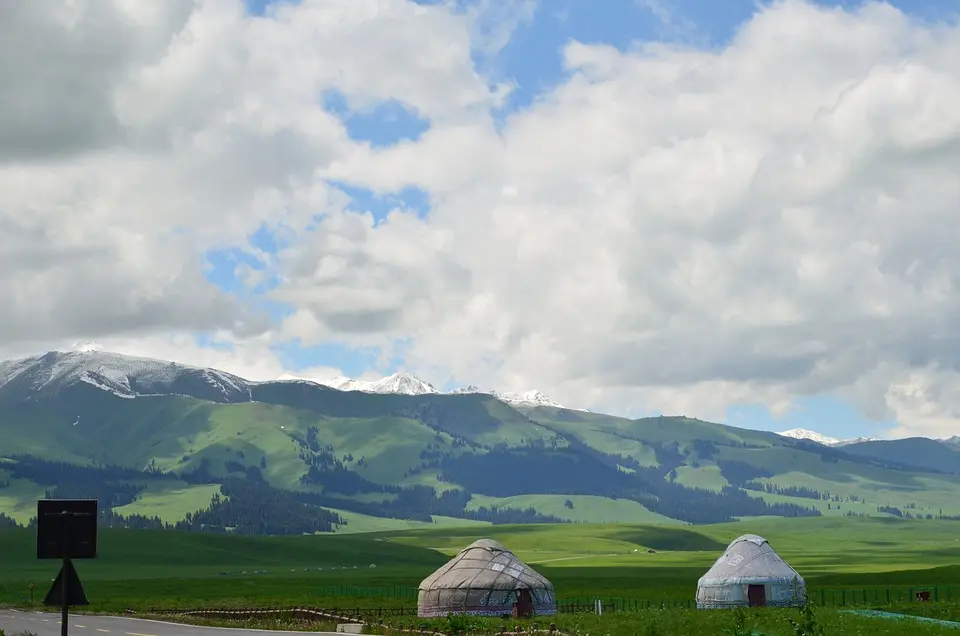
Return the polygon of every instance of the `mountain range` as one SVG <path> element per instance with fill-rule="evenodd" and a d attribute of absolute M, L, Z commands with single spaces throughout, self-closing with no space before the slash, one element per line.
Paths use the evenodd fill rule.
<path fill-rule="evenodd" d="M 469 387 L 443 393 L 414 376 L 400 373 L 372 382 L 342 378 L 323 383 L 297 378 L 255 383 L 222 371 L 98 351 L 58 352 L 0 363 L 0 521 L 27 523 L 42 497 L 92 497 L 100 500 L 105 524 L 264 534 L 380 529 L 426 523 L 607 522 L 707 523 L 760 516 L 860 515 L 960 518 L 960 449 L 955 440 L 833 440 L 808 431 L 758 432 L 679 416 L 632 419 L 566 408 L 537 392 L 511 395 Z"/>
<path fill-rule="evenodd" d="M 56 387 L 75 382 L 84 382 L 123 397 L 176 392 L 176 387 L 185 382 L 195 381 L 208 385 L 230 402 L 249 400 L 253 386 L 272 383 L 249 381 L 227 372 L 149 358 L 129 356 L 89 349 L 69 352 L 49 352 L 44 355 L 0 362 L 0 388 L 20 377 L 28 378 L 34 383 L 32 390 L 39 391 L 48 386 Z M 418 395 L 441 394 L 434 386 L 409 373 L 399 372 L 376 380 L 368 381 L 345 377 L 317 380 L 285 375 L 272 382 L 299 382 L 329 387 L 342 391 L 356 391 L 379 394 Z M 509 393 L 492 390 L 485 391 L 473 385 L 452 390 L 447 394 L 487 394 L 505 402 L 526 405 L 565 408 L 539 391 L 533 390 L 522 393 Z"/>

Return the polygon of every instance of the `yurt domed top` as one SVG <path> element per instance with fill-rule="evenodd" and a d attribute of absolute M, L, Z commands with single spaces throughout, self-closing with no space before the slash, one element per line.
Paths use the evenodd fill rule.
<path fill-rule="evenodd" d="M 804 582 L 801 576 L 776 553 L 765 538 L 752 534 L 745 534 L 733 540 L 711 568 L 698 582 L 698 586 L 752 583 L 791 583 L 796 580 L 802 586 Z"/>
<path fill-rule="evenodd" d="M 521 587 L 535 589 L 553 589 L 550 581 L 525 564 L 513 553 L 501 544 L 491 539 L 479 539 L 462 550 L 451 560 L 421 582 L 420 590 L 435 588 L 463 588 L 470 587 L 491 590 L 514 590 Z"/>

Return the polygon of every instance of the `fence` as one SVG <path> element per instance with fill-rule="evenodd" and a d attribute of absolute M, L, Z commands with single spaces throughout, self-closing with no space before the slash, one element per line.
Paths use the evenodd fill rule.
<path fill-rule="evenodd" d="M 808 599 L 819 606 L 838 607 L 873 605 L 887 605 L 918 601 L 918 593 L 930 602 L 960 602 L 960 586 L 905 586 L 900 587 L 848 588 L 808 588 Z M 600 596 L 580 597 L 557 597 L 558 612 L 564 613 L 593 612 L 597 598 L 601 601 L 604 611 L 634 611 L 653 608 L 668 609 L 695 608 L 694 589 L 687 598 L 662 599 L 658 600 Z M 400 586 L 366 587 L 348 586 L 327 586 L 313 589 L 317 597 L 338 598 L 375 598 L 416 600 L 418 591 L 416 587 Z"/>
<path fill-rule="evenodd" d="M 833 606 L 837 607 L 863 605 L 886 605 L 918 601 L 918 596 L 925 597 L 925 601 L 936 602 L 960 602 L 960 586 L 912 586 L 908 587 L 863 588 L 822 588 L 808 590 L 808 596 L 811 601 L 823 606 Z"/>
<path fill-rule="evenodd" d="M 159 609 L 143 611 L 138 613 L 160 615 L 169 614 L 241 619 L 246 616 L 261 616 L 275 613 L 292 615 L 297 618 L 334 618 L 358 622 L 379 621 L 391 617 L 417 617 L 416 605 L 387 607 L 328 607 L 324 609 L 306 608 L 266 609 L 216 609 L 212 608 L 184 609 Z M 844 589 L 816 589 L 808 592 L 810 600 L 817 604 L 832 606 L 883 605 L 917 600 L 917 593 L 929 593 L 928 601 L 960 601 L 960 587 L 929 587 Z M 600 600 L 604 613 L 637 611 L 647 609 L 691 609 L 696 607 L 695 599 L 649 600 L 618 598 L 580 598 L 557 599 L 557 612 L 561 614 L 592 613 L 596 612 L 596 601 Z M 358 597 L 362 590 L 409 589 L 405 588 L 356 588 L 332 586 L 328 589 L 353 591 Z M 339 594 L 342 598 L 348 594 Z"/>
<path fill-rule="evenodd" d="M 376 621 L 377 626 L 386 633 L 422 636 L 446 636 L 442 633 L 426 631 L 425 625 L 415 628 L 401 628 L 385 624 L 382 619 L 384 616 L 405 614 L 386 614 L 367 608 L 323 610 L 311 608 L 261 608 L 248 610 L 227 609 L 167 610 L 162 609 L 138 613 L 159 616 L 167 615 L 188 616 L 234 620 L 248 620 L 252 618 L 286 617 L 306 623 L 340 622 L 350 622 L 364 624 L 370 624 Z M 525 629 L 519 626 L 515 632 L 506 632 L 502 627 L 498 636 L 531 636 L 541 634 L 549 636 L 569 636 L 556 629 L 556 623 L 551 623 L 548 629 Z M 127 610 L 127 614 L 139 614 L 132 610 Z M 408 610 L 407 615 L 416 614 Z"/>

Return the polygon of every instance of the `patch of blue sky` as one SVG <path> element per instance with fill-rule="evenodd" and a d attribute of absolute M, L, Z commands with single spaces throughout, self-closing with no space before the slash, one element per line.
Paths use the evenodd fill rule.
<path fill-rule="evenodd" d="M 897 425 L 894 421 L 873 421 L 865 417 L 854 407 L 833 396 L 827 395 L 818 395 L 797 400 L 797 406 L 779 418 L 773 416 L 766 407 L 759 405 L 741 405 L 730 407 L 727 411 L 726 423 L 735 427 L 778 432 L 798 428 L 812 430 L 827 436 L 842 439 L 847 439 L 862 436 L 878 436 Z"/>
<path fill-rule="evenodd" d="M 533 20 L 519 25 L 509 42 L 499 53 L 494 68 L 495 79 L 513 82 L 515 87 L 495 116 L 502 122 L 510 113 L 531 106 L 540 95 L 545 94 L 568 78 L 569 73 L 563 66 L 563 48 L 572 40 L 587 44 L 606 44 L 623 51 L 629 50 L 636 41 L 655 38 L 659 23 L 653 15 L 639 6 L 636 0 L 604 0 L 602 5 L 594 0 L 563 0 L 559 2 L 541 2 Z"/>
<path fill-rule="evenodd" d="M 357 377 L 376 367 L 379 359 L 380 351 L 376 348 L 353 348 L 337 343 L 328 343 L 312 346 L 302 347 L 298 341 L 292 341 L 271 348 L 285 367 L 293 372 L 304 370 L 319 366 L 325 366 L 339 368 L 347 377 Z"/>
<path fill-rule="evenodd" d="M 293 308 L 285 304 L 269 300 L 268 293 L 279 285 L 279 276 L 268 269 L 268 265 L 253 252 L 239 247 L 208 251 L 205 255 L 206 265 L 206 279 L 218 287 L 242 300 L 255 303 L 258 310 L 265 311 L 277 322 L 293 313 Z M 248 237 L 249 246 L 270 255 L 276 254 L 284 245 L 265 223 Z M 245 270 L 258 277 L 254 284 L 250 284 Z"/>
<path fill-rule="evenodd" d="M 389 147 L 405 141 L 417 141 L 430 127 L 429 121 L 416 113 L 414 109 L 395 99 L 383 101 L 368 107 L 356 108 L 349 102 L 349 97 L 340 91 L 331 89 L 323 92 L 320 98 L 325 110 L 338 117 L 345 127 L 352 140 L 369 143 L 373 148 Z"/>
<path fill-rule="evenodd" d="M 659 7 L 668 12 L 678 21 L 685 20 L 696 25 L 699 33 L 713 46 L 721 46 L 727 44 L 742 24 L 749 20 L 761 7 L 771 4 L 773 0 L 725 0 L 721 1 L 707 0 L 635 0 L 638 6 Z M 942 20 L 957 16 L 960 11 L 960 6 L 953 0 L 885 0 L 889 4 L 914 17 L 924 20 Z M 810 0 L 815 4 L 826 7 L 837 7 L 853 11 L 871 0 Z"/>
<path fill-rule="evenodd" d="M 430 195 L 424 190 L 414 186 L 409 186 L 398 191 L 382 193 L 378 193 L 370 189 L 356 186 L 340 181 L 331 181 L 330 185 L 340 190 L 351 199 L 345 209 L 356 212 L 370 212 L 378 223 L 383 221 L 392 210 L 399 209 L 415 211 L 419 216 L 424 216 L 429 212 L 431 204 Z"/>
<path fill-rule="evenodd" d="M 268 276 L 258 285 L 248 288 L 239 274 L 240 269 L 246 267 L 259 272 L 266 272 L 267 264 L 253 251 L 237 247 L 209 251 L 206 255 L 208 280 L 228 292 L 241 295 L 249 293 L 262 293 L 276 287 L 276 279 Z M 267 254 L 276 254 L 282 246 L 276 235 L 266 224 L 262 224 L 257 230 L 248 236 L 249 247 Z"/>
<path fill-rule="evenodd" d="M 278 0 L 243 0 L 248 14 L 259 16 L 263 16 L 268 14 L 271 5 L 279 4 Z"/>

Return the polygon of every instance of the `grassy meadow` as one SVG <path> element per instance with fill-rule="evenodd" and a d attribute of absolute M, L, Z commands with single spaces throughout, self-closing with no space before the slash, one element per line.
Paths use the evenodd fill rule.
<path fill-rule="evenodd" d="M 81 611 L 110 612 L 172 608 L 285 607 L 416 609 L 416 585 L 465 545 L 483 536 L 500 541 L 553 582 L 559 601 L 589 604 L 596 598 L 640 611 L 612 612 L 604 615 L 562 614 L 552 621 L 569 634 L 734 634 L 734 612 L 686 609 L 693 601 L 697 581 L 733 538 L 748 532 L 764 535 L 778 552 L 805 577 L 812 601 L 827 598 L 826 606 L 816 608 L 818 620 L 827 626 L 825 634 L 917 634 L 958 633 L 936 625 L 879 619 L 843 613 L 855 607 L 880 607 L 946 619 L 960 615 L 960 522 L 825 517 L 801 519 L 766 518 L 706 526 L 591 524 L 496 526 L 441 525 L 372 533 L 273 538 L 158 531 L 101 530 L 99 559 L 75 563 L 91 605 Z M 57 572 L 60 563 L 35 559 L 35 535 L 29 530 L 0 530 L 0 604 L 29 604 L 29 583 L 35 583 L 34 600 L 39 604 Z M 787 619 L 799 620 L 797 610 L 749 610 L 742 618 L 753 632 L 796 636 Z M 498 631 L 503 620 L 473 621 L 460 618 L 426 622 L 447 633 L 461 629 Z M 908 600 L 915 589 L 933 589 L 939 602 L 921 606 Z M 424 621 L 408 615 L 389 619 L 399 625 L 421 625 Z"/>

